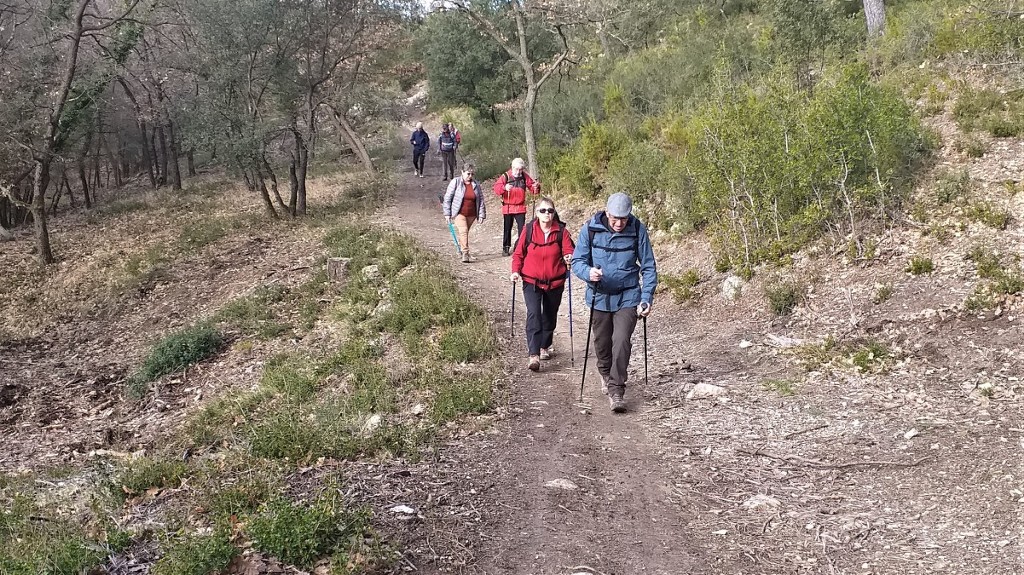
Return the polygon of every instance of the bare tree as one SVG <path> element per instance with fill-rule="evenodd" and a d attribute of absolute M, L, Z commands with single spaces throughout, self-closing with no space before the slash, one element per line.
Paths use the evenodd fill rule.
<path fill-rule="evenodd" d="M 534 126 L 534 113 L 539 91 L 544 84 L 560 66 L 569 59 L 570 48 L 563 28 L 576 22 L 565 16 L 565 12 L 543 3 L 536 3 L 528 8 L 528 0 L 511 0 L 507 2 L 507 12 L 493 13 L 471 0 L 442 0 L 436 4 L 439 8 L 456 10 L 464 15 L 482 31 L 496 41 L 522 69 L 526 91 L 523 102 L 524 137 L 527 151 L 527 160 L 530 172 L 538 175 L 537 150 Z M 550 59 L 538 60 L 531 47 L 527 29 L 530 23 L 538 23 L 553 31 L 561 39 L 562 49 Z M 502 25 L 502 18 L 511 19 L 512 27 Z"/>

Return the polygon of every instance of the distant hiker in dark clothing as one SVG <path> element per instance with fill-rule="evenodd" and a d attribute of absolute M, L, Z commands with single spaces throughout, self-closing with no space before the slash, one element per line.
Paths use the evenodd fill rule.
<path fill-rule="evenodd" d="M 458 147 L 458 142 L 454 134 L 450 131 L 449 124 L 445 124 L 443 129 L 438 138 L 438 152 L 441 156 L 444 173 L 442 179 L 447 180 L 456 176 L 456 154 Z"/>
<path fill-rule="evenodd" d="M 553 336 L 568 270 L 567 265 L 571 260 L 574 248 L 571 235 L 557 216 L 553 202 L 550 198 L 541 198 L 536 205 L 536 217 L 526 225 L 526 230 L 519 238 L 513 251 L 510 278 L 511 282 L 523 281 L 523 294 L 527 308 L 526 331 L 528 354 L 528 368 L 533 371 L 540 371 L 540 361 L 550 359 L 553 354 Z"/>
<path fill-rule="evenodd" d="M 469 233 L 470 229 L 475 222 L 483 222 L 486 218 L 486 212 L 484 196 L 480 184 L 474 179 L 475 169 L 473 163 L 466 163 L 463 168 L 462 176 L 454 179 L 448 185 L 442 201 L 442 211 L 447 223 L 453 223 L 458 233 L 458 240 L 462 255 L 462 262 L 469 263 L 470 259 Z"/>
<path fill-rule="evenodd" d="M 635 216 L 631 215 L 632 201 L 625 193 L 615 193 L 609 197 L 604 211 L 596 214 L 582 229 L 572 258 L 572 272 L 587 283 L 586 302 L 594 315 L 592 322 L 594 345 L 603 391 L 609 396 L 612 412 L 622 412 L 626 410 L 624 395 L 631 352 L 631 337 L 639 317 L 646 317 L 650 312 L 657 281 L 656 263 L 647 229 Z"/>
<path fill-rule="evenodd" d="M 540 183 L 535 181 L 530 175 L 525 172 L 525 161 L 520 158 L 515 158 L 512 162 L 511 169 L 499 176 L 493 187 L 494 193 L 502 198 L 502 212 L 504 221 L 502 247 L 504 256 L 510 256 L 512 223 L 517 224 L 517 232 L 521 237 L 525 220 L 526 208 L 526 196 L 528 192 L 535 196 L 539 194 Z"/>
<path fill-rule="evenodd" d="M 425 156 L 430 148 L 430 139 L 428 134 L 423 128 L 422 122 L 418 122 L 415 129 L 410 138 L 410 143 L 413 147 L 413 161 L 415 174 L 420 177 L 424 177 L 424 166 Z"/>

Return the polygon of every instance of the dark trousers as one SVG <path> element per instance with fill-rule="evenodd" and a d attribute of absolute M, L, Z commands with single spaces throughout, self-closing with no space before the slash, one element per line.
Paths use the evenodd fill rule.
<path fill-rule="evenodd" d="M 504 214 L 503 219 L 503 250 L 509 250 L 512 246 L 511 239 L 512 225 L 514 221 L 517 226 L 517 234 L 521 236 L 525 221 L 525 213 L 518 214 Z"/>
<path fill-rule="evenodd" d="M 413 151 L 413 160 L 414 168 L 419 174 L 423 174 L 424 165 L 426 152 L 421 152 Z"/>
<path fill-rule="evenodd" d="M 527 310 L 526 329 L 526 336 L 529 355 L 539 355 L 540 349 L 551 347 L 553 342 L 553 333 L 556 326 L 558 310 L 561 302 L 564 286 L 548 290 L 541 289 L 524 281 L 522 290 Z"/>
<path fill-rule="evenodd" d="M 453 149 L 452 151 L 442 151 L 441 156 L 444 172 L 444 179 L 453 178 L 457 175 L 456 170 L 456 153 Z"/>
<path fill-rule="evenodd" d="M 638 319 L 636 306 L 612 312 L 593 310 L 593 338 L 599 373 L 608 381 L 609 396 L 622 395 L 625 390 L 632 347 L 631 338 Z"/>

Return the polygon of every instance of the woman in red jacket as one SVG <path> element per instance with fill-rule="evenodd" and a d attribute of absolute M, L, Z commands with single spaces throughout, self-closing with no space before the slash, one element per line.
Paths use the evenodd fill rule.
<path fill-rule="evenodd" d="M 522 235 L 527 211 L 526 201 L 528 193 L 534 196 L 538 196 L 540 183 L 534 180 L 525 170 L 525 161 L 520 158 L 516 158 L 512 161 L 510 169 L 498 177 L 493 187 L 493 192 L 501 198 L 503 219 L 503 234 L 502 247 L 504 256 L 510 256 L 512 226 L 514 222 L 517 227 L 517 234 Z"/>
<path fill-rule="evenodd" d="M 540 371 L 540 360 L 551 359 L 553 352 L 553 335 L 568 269 L 566 264 L 570 262 L 575 245 L 565 225 L 558 217 L 551 199 L 545 197 L 537 201 L 535 219 L 528 223 L 519 238 L 512 254 L 512 273 L 510 277 L 511 282 L 523 281 L 523 293 L 527 309 L 526 334 L 529 357 L 528 368 L 533 371 Z"/>

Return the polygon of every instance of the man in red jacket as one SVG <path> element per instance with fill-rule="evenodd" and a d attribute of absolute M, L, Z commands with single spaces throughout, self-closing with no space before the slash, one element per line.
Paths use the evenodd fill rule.
<path fill-rule="evenodd" d="M 526 198 L 527 192 L 534 196 L 539 194 L 540 184 L 525 172 L 525 161 L 520 158 L 515 158 L 512 162 L 510 170 L 499 176 L 493 187 L 494 193 L 501 197 L 502 203 L 503 225 L 503 256 L 509 256 L 512 244 L 511 237 L 512 223 L 516 222 L 518 235 L 522 234 L 527 209 L 526 204 Z"/>

